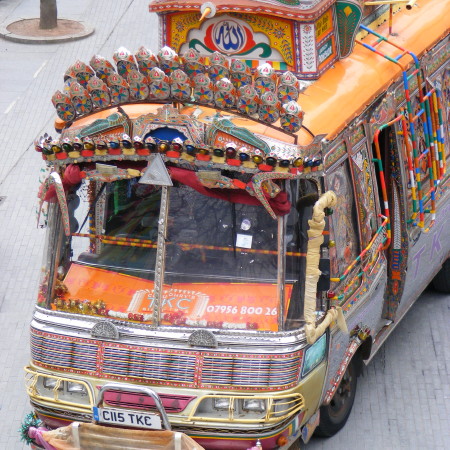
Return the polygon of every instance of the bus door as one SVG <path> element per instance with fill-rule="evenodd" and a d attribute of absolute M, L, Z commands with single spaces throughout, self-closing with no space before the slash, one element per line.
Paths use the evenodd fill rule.
<path fill-rule="evenodd" d="M 390 212 L 390 220 L 391 238 L 389 247 L 385 249 L 387 261 L 387 285 L 385 293 L 385 301 L 383 309 L 383 317 L 393 321 L 405 287 L 408 253 L 408 241 L 406 208 L 406 192 L 407 182 L 405 178 L 403 146 L 398 136 L 397 123 L 393 125 L 383 128 L 378 137 L 381 160 L 386 186 L 388 207 Z M 381 210 L 384 215 L 384 201 L 381 189 L 380 171 L 376 170 Z M 371 144 L 374 158 L 376 158 L 375 144 Z M 373 162 L 378 165 L 377 161 Z"/>

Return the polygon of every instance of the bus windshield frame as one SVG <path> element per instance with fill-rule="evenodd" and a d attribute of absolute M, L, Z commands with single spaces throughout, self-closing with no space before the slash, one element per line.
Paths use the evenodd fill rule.
<path fill-rule="evenodd" d="M 45 306 L 40 295 L 40 305 L 51 309 L 142 323 L 154 326 L 172 326 L 271 331 L 283 331 L 290 298 L 296 284 L 302 283 L 296 270 L 297 260 L 306 256 L 292 248 L 295 238 L 295 208 L 287 215 L 273 219 L 262 205 L 240 203 L 207 196 L 184 184 L 176 182 L 173 188 L 141 184 L 135 179 L 105 183 L 86 181 L 67 195 L 70 217 L 71 237 L 64 237 L 63 228 L 58 223 L 62 220 L 57 207 L 52 208 L 49 235 L 58 237 L 49 238 L 49 254 L 41 291 L 46 293 Z M 291 188 L 289 194 L 295 197 L 296 189 Z M 289 188 L 291 182 L 283 183 L 283 189 Z M 49 272 L 52 267 L 54 272 L 52 277 Z"/>

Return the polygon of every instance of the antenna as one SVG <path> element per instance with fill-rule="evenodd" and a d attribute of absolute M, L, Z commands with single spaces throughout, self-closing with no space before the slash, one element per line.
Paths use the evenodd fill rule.
<path fill-rule="evenodd" d="M 406 9 L 410 11 L 415 4 L 417 0 L 380 0 L 378 1 L 368 1 L 364 2 L 364 6 L 372 6 L 385 5 L 389 5 L 389 35 L 396 35 L 392 32 L 393 12 L 393 5 L 406 4 Z"/>

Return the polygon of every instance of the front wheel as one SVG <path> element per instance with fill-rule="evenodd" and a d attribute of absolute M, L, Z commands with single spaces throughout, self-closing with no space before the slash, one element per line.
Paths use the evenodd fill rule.
<path fill-rule="evenodd" d="M 435 290 L 439 292 L 446 293 L 450 293 L 450 257 L 443 264 L 440 270 L 432 280 L 432 285 Z"/>
<path fill-rule="evenodd" d="M 324 437 L 330 437 L 337 433 L 346 423 L 351 412 L 355 397 L 357 384 L 357 361 L 358 355 L 355 355 L 350 362 L 336 391 L 334 396 L 328 405 L 323 405 L 320 409 L 320 422 L 315 431 L 316 435 Z"/>

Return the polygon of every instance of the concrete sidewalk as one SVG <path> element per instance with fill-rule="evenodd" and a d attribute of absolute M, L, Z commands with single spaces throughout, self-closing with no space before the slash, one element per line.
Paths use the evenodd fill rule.
<path fill-rule="evenodd" d="M 113 52 L 120 46 L 124 46 L 134 53 L 142 44 L 153 50 L 157 51 L 157 17 L 148 13 L 148 0 L 79 0 L 75 2 L 59 0 L 58 5 L 58 17 L 89 22 L 95 26 L 95 33 L 82 40 L 70 42 L 33 45 L 0 39 L 0 158 L 0 303 L 0 350 L 2 358 L 0 381 L 0 449 L 14 450 L 27 447 L 20 442 L 18 430 L 25 414 L 31 411 L 24 387 L 24 367 L 29 359 L 29 324 L 36 299 L 44 236 L 44 231 L 36 228 L 36 211 L 39 170 L 43 165 L 41 157 L 34 149 L 33 140 L 46 132 L 54 134 L 53 121 L 56 116 L 51 101 L 52 94 L 63 87 L 63 76 L 66 69 L 78 59 L 88 63 L 93 54 L 99 54 L 111 60 Z M 39 3 L 35 0 L 0 0 L 0 23 L 39 16 Z"/>
<path fill-rule="evenodd" d="M 0 40 L 0 187 L 0 241 L 0 349 L 2 360 L 0 380 L 0 449 L 12 450 L 26 448 L 19 440 L 18 430 L 25 415 L 31 411 L 24 387 L 24 367 L 29 359 L 29 325 L 36 297 L 44 235 L 44 230 L 37 229 L 35 216 L 39 171 L 43 165 L 39 154 L 34 151 L 33 140 L 45 132 L 54 134 L 53 123 L 55 113 L 50 98 L 56 90 L 62 88 L 64 71 L 78 59 L 87 63 L 95 53 L 112 60 L 112 53 L 120 46 L 124 46 L 134 53 L 142 44 L 156 52 L 158 44 L 158 25 L 156 16 L 148 13 L 148 0 L 59 0 L 59 17 L 89 22 L 96 32 L 83 40 L 58 44 L 36 45 Z M 450 379 L 449 322 L 450 296 L 436 295 L 429 292 L 419 300 L 368 368 L 360 381 L 354 409 L 347 425 L 339 434 L 329 440 L 314 440 L 307 446 L 307 450 L 360 448 L 370 450 L 399 449 L 450 449 Z M 0 23 L 39 16 L 39 3 L 35 0 L 0 0 Z"/>

